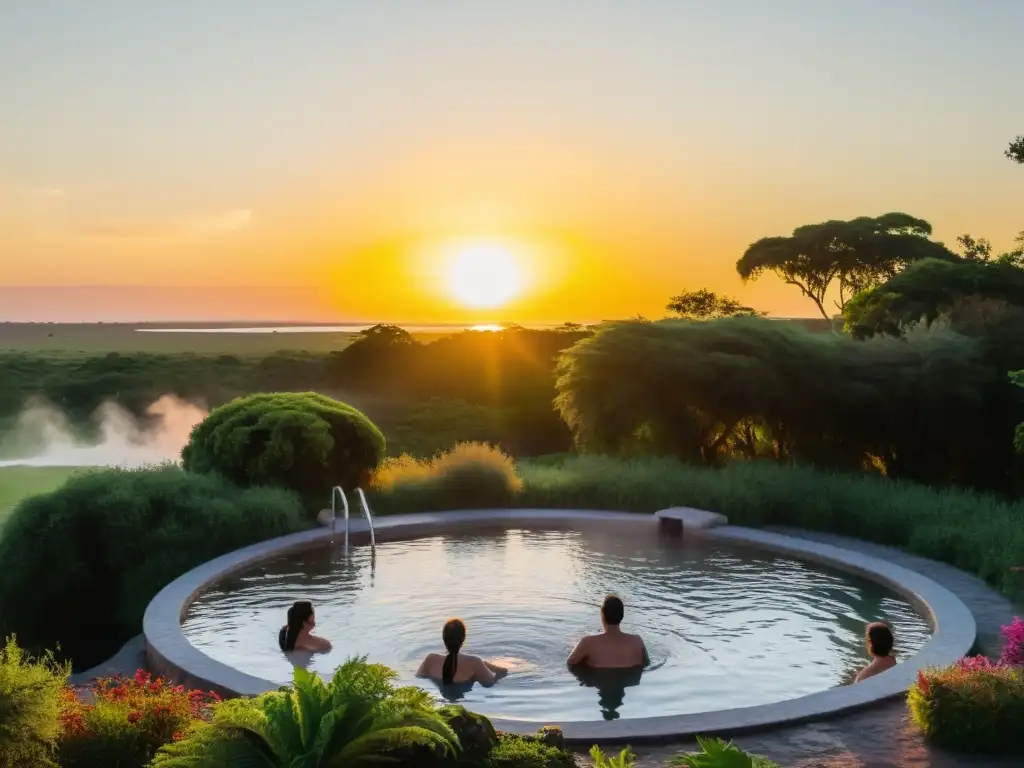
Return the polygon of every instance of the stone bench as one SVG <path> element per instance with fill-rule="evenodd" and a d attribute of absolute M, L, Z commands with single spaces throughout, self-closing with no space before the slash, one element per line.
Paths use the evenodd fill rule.
<path fill-rule="evenodd" d="M 728 518 L 724 515 L 718 513 L 686 507 L 673 507 L 655 512 L 656 518 L 662 531 L 672 535 L 681 536 L 684 531 L 698 531 L 716 527 L 728 525 Z"/>

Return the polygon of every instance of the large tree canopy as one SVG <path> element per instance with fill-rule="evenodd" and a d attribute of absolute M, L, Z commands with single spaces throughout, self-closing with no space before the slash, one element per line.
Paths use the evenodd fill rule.
<path fill-rule="evenodd" d="M 767 237 L 752 244 L 737 263 L 737 271 L 744 280 L 756 279 L 765 272 L 771 272 L 787 283 L 796 287 L 811 300 L 826 319 L 831 319 L 825 306 L 827 294 L 835 287 L 838 291 L 837 307 L 841 311 L 852 297 L 889 279 L 912 263 L 927 258 L 956 259 L 954 255 L 940 243 L 928 240 L 933 230 L 928 222 L 903 213 L 890 213 L 875 217 L 862 217 L 847 221 L 836 220 L 796 228 L 791 236 Z"/>
<path fill-rule="evenodd" d="M 1006 152 L 1006 156 L 1018 163 L 1024 164 L 1024 135 L 1020 135 L 1010 145 Z"/>
<path fill-rule="evenodd" d="M 666 309 L 685 319 L 707 320 L 735 316 L 758 316 L 764 313 L 742 304 L 738 301 L 730 297 L 718 294 L 708 289 L 700 289 L 691 291 L 685 291 L 671 298 Z"/>
<path fill-rule="evenodd" d="M 926 260 L 913 265 L 883 284 L 858 295 L 846 305 L 844 313 L 847 329 L 857 337 L 864 337 L 879 333 L 898 335 L 907 327 L 918 322 L 931 323 L 964 302 L 982 300 L 1024 308 L 1024 271 L 1011 262 L 967 259 L 953 262 Z"/>
<path fill-rule="evenodd" d="M 1012 445 L 1018 395 L 1006 396 L 1011 383 L 983 355 L 975 341 L 944 328 L 920 329 L 905 340 L 882 336 L 859 342 L 847 336 L 816 333 L 785 323 L 759 318 L 729 318 L 701 323 L 668 320 L 652 323 L 630 321 L 608 324 L 561 355 L 556 404 L 581 450 L 608 453 L 651 452 L 676 456 L 685 461 L 716 465 L 733 458 L 772 458 L 782 461 L 796 460 L 850 471 L 880 465 L 889 475 L 927 482 L 951 482 L 992 488 L 1005 484 L 1009 466 L 1016 462 Z"/>

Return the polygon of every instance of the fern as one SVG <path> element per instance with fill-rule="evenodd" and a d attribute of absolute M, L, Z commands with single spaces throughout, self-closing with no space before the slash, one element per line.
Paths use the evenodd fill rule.
<path fill-rule="evenodd" d="M 777 764 L 763 757 L 748 754 L 732 743 L 716 738 L 704 738 L 698 737 L 697 741 L 701 749 L 700 753 L 677 757 L 672 765 L 684 768 L 780 768 Z"/>
<path fill-rule="evenodd" d="M 608 756 L 596 745 L 591 748 L 590 755 L 593 762 L 594 768 L 634 768 L 636 761 L 636 755 L 631 752 L 628 748 L 622 750 L 618 756 L 612 757 Z"/>
<path fill-rule="evenodd" d="M 292 688 L 268 693 L 254 699 L 225 702 L 216 709 L 212 724 L 195 726 L 181 741 L 163 747 L 151 765 L 155 768 L 313 768 L 317 766 L 340 766 L 358 768 L 378 765 L 399 750 L 420 747 L 443 753 L 454 753 L 459 747 L 457 736 L 434 708 L 429 695 L 415 688 L 392 688 L 395 673 L 383 666 L 367 664 L 362 658 L 347 661 L 327 684 L 317 675 L 297 667 Z"/>

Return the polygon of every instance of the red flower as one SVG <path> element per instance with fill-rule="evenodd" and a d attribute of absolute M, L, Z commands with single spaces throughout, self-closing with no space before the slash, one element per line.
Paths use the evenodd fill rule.
<path fill-rule="evenodd" d="M 128 714 L 127 719 L 130 724 L 135 724 L 140 720 L 142 716 L 141 712 L 137 711 L 134 711 Z"/>
<path fill-rule="evenodd" d="M 177 731 L 172 734 L 172 741 L 180 741 L 184 739 L 184 733 L 180 731 Z"/>
<path fill-rule="evenodd" d="M 930 684 L 922 671 L 919 671 L 917 679 L 918 681 L 918 685 L 922 692 L 927 696 L 930 692 Z"/>

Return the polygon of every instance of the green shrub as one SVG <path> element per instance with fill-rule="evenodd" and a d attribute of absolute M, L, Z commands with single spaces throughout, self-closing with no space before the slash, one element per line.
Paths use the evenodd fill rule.
<path fill-rule="evenodd" d="M 548 744 L 539 738 L 500 733 L 498 742 L 488 758 L 487 768 L 576 768 L 576 761 L 568 751 Z"/>
<path fill-rule="evenodd" d="M 442 510 L 462 508 L 488 508 L 512 506 L 522 487 L 513 459 L 499 449 L 482 443 L 458 443 L 450 450 L 424 462 L 407 456 L 386 460 L 375 473 L 372 487 L 376 491 L 374 509 L 380 512 Z"/>
<path fill-rule="evenodd" d="M 183 739 L 164 746 L 153 760 L 153 768 L 220 768 L 225 765 L 254 765 L 285 768 L 293 766 L 342 766 L 360 768 L 387 763 L 396 764 L 395 755 L 416 746 L 453 754 L 459 749 L 458 738 L 435 708 L 429 694 L 417 687 L 392 688 L 395 672 L 357 658 L 342 665 L 326 685 L 317 675 L 297 666 L 292 689 L 270 692 L 254 699 L 229 701 L 215 708 L 212 724 L 196 723 Z"/>
<path fill-rule="evenodd" d="M 160 678 L 153 679 L 145 670 L 138 670 L 133 678 L 107 678 L 94 681 L 89 688 L 91 704 L 82 700 L 69 688 L 61 713 L 62 734 L 58 753 L 60 768 L 93 768 L 97 766 L 116 766 L 120 768 L 145 768 L 160 747 L 181 737 L 194 721 L 209 718 L 213 703 L 219 699 L 215 694 L 168 685 Z"/>
<path fill-rule="evenodd" d="M 616 755 L 610 756 L 604 753 L 599 747 L 595 745 L 590 749 L 590 755 L 594 768 L 633 768 L 636 764 L 636 756 L 627 748 L 623 749 Z"/>
<path fill-rule="evenodd" d="M 1024 754 L 1024 747 L 1018 730 L 1024 721 L 1024 668 L 1002 665 L 957 664 L 950 667 L 919 673 L 917 682 L 910 687 L 907 699 L 912 718 L 929 740 L 944 748 L 960 752 L 996 754 Z"/>
<path fill-rule="evenodd" d="M 681 756 L 675 759 L 672 764 L 684 768 L 780 768 L 776 763 L 763 757 L 746 753 L 731 742 L 726 742 L 721 739 L 697 738 L 698 744 L 701 749 L 700 753 Z"/>
<path fill-rule="evenodd" d="M 37 660 L 27 656 L 17 644 L 14 637 L 9 637 L 0 651 L 0 768 L 42 768 L 53 765 L 54 752 L 60 732 L 59 718 L 62 697 L 70 670 L 67 665 L 59 663 L 49 653 Z"/>
<path fill-rule="evenodd" d="M 163 586 L 198 564 L 240 547 L 300 529 L 305 516 L 295 495 L 282 490 L 257 488 L 241 491 L 220 478 L 186 473 L 175 466 L 137 470 L 107 469 L 76 474 L 56 491 L 24 500 L 8 518 L 0 546 L 0 633 L 17 632 L 25 646 L 34 649 L 60 647 L 61 654 L 72 659 L 80 670 L 101 662 L 141 630 L 141 620 L 147 604 Z"/>
<path fill-rule="evenodd" d="M 185 470 L 203 473 L 217 473 L 239 486 L 272 485 L 294 490 L 310 502 L 327 502 L 332 487 L 337 485 L 349 490 L 368 483 L 371 473 L 385 456 L 385 439 L 375 425 L 359 411 L 343 403 L 315 393 L 271 393 L 243 397 L 214 409 L 193 431 L 189 442 L 181 452 Z"/>

